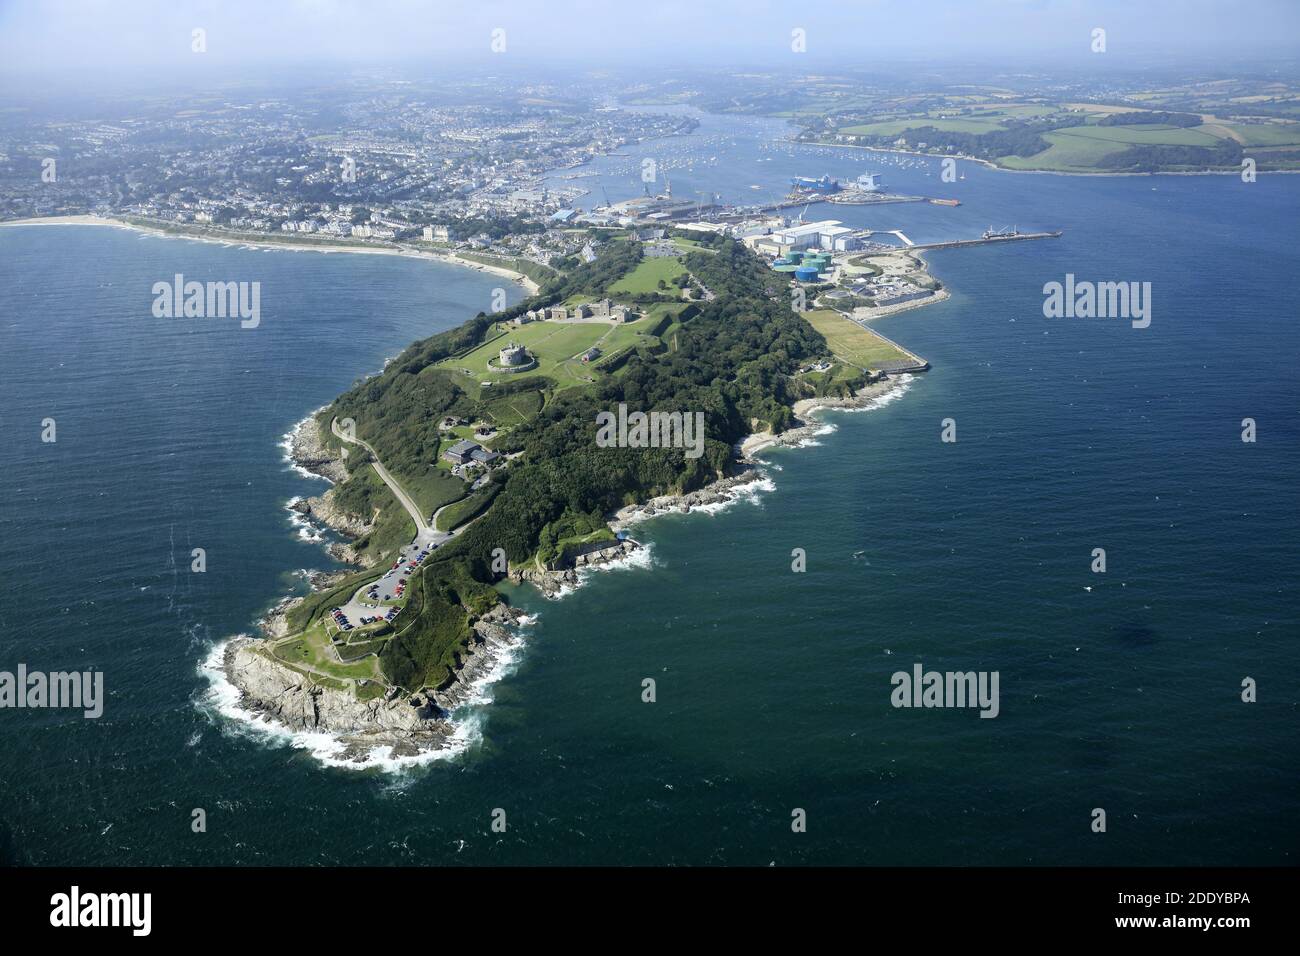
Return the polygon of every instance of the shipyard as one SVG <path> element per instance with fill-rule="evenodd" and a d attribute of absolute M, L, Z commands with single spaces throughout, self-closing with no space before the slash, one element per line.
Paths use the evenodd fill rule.
<path fill-rule="evenodd" d="M 668 235 L 714 234 L 736 239 L 760 256 L 783 285 L 803 296 L 810 309 L 828 310 L 858 323 L 945 299 L 948 292 L 931 276 L 918 254 L 925 251 L 1058 238 L 1061 231 L 1022 232 L 1018 226 L 989 227 L 971 237 L 918 243 L 899 228 L 885 226 L 852 226 L 838 219 L 814 216 L 813 206 L 860 206 L 895 203 L 927 203 L 949 208 L 961 205 L 956 198 L 909 195 L 890 191 L 882 172 L 868 169 L 845 183 L 826 173 L 815 176 L 798 175 L 788 178 L 789 193 L 773 203 L 746 205 L 723 203 L 717 193 L 702 193 L 686 198 L 674 195 L 670 176 L 664 173 L 662 190 L 654 191 L 645 183 L 640 196 L 612 203 L 604 187 L 599 187 L 604 202 L 573 216 L 573 223 L 631 229 L 634 237 L 644 242 L 647 256 L 673 253 Z M 924 360 L 914 357 L 910 370 L 928 367 Z"/>

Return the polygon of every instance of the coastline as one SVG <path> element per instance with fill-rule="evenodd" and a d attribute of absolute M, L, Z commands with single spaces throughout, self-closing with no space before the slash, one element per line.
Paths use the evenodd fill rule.
<path fill-rule="evenodd" d="M 933 159 L 949 158 L 974 163 L 1002 172 L 1020 174 L 1089 177 L 1188 176 L 1210 176 L 1214 175 L 1241 176 L 1241 169 L 1131 172 L 1093 172 L 1058 170 L 1016 169 L 999 165 L 992 161 L 963 154 L 942 154 L 891 147 L 868 146 L 859 144 L 790 141 L 797 146 L 857 149 L 886 153 L 895 153 Z M 1287 174 L 1300 174 L 1300 169 L 1287 170 L 1260 170 L 1256 175 Z"/>
<path fill-rule="evenodd" d="M 463 710 L 492 702 L 490 687 L 510 672 L 525 647 L 525 632 L 534 619 L 502 602 L 481 618 L 469 620 L 475 636 L 451 682 L 436 690 L 412 694 L 391 690 L 381 697 L 362 702 L 351 691 L 328 687 L 304 673 L 277 662 L 262 650 L 267 640 L 288 635 L 287 612 L 306 598 L 295 594 L 281 598 L 258 621 L 259 636 L 239 633 L 216 644 L 198 669 L 210 681 L 206 705 L 261 738 L 306 750 L 328 767 L 396 771 L 460 755 L 480 739 L 479 720 Z M 623 532 L 640 523 L 667 514 L 715 513 L 776 487 L 757 455 L 771 447 L 799 447 L 831 427 L 814 416 L 823 409 L 871 410 L 902 396 L 913 379 L 909 374 L 870 384 L 848 398 L 808 398 L 794 403 L 795 426 L 778 435 L 756 432 L 738 442 L 739 470 L 690 492 L 660 496 L 619 509 L 608 518 L 611 531 Z M 629 538 L 605 551 L 585 556 L 567 570 L 512 570 L 510 580 L 531 585 L 546 599 L 560 599 L 580 588 L 592 572 L 651 565 L 650 547 Z M 287 463 L 299 472 L 334 483 L 343 476 L 341 458 L 320 439 L 316 410 L 294 425 L 281 443 Z M 292 511 L 347 535 L 355 534 L 354 518 L 315 508 L 291 507 Z M 314 593 L 334 585 L 347 571 L 304 572 Z M 345 544 L 326 550 L 340 561 L 358 564 Z"/>
<path fill-rule="evenodd" d="M 264 649 L 267 641 L 289 635 L 288 612 L 306 599 L 302 594 L 279 598 L 257 621 L 258 634 L 237 634 L 216 644 L 199 668 L 210 684 L 205 704 L 221 715 L 264 738 L 308 750 L 325 765 L 344 768 L 396 770 L 460 755 L 478 739 L 478 720 L 461 710 L 492 702 L 490 687 L 509 672 L 524 647 L 524 633 L 533 619 L 503 602 L 481 617 L 470 617 L 473 636 L 450 682 L 436 689 L 409 694 L 391 689 L 380 698 L 359 701 L 351 689 L 332 688 L 272 658 Z M 295 424 L 280 443 L 286 462 L 298 473 L 330 481 L 332 487 L 320 496 L 294 499 L 287 507 L 302 521 L 316 521 L 349 538 L 364 531 L 355 518 L 327 507 L 333 486 L 346 477 L 341 455 L 321 440 L 317 409 Z M 558 597 L 577 589 L 590 571 L 616 567 L 648 558 L 648 549 L 629 539 L 605 552 L 580 557 L 574 568 L 556 572 L 535 571 L 516 578 L 534 585 L 543 596 Z M 337 584 L 349 571 L 303 571 L 314 594 Z M 347 544 L 336 542 L 324 548 L 335 559 L 359 568 L 365 566 Z"/>
<path fill-rule="evenodd" d="M 396 771 L 460 755 L 478 740 L 478 720 L 461 709 L 491 702 L 490 688 L 517 662 L 530 617 L 502 602 L 481 617 L 470 617 L 473 636 L 451 681 L 438 689 L 409 694 L 393 690 L 370 700 L 357 699 L 351 688 L 338 689 L 273 659 L 265 650 L 268 641 L 289 635 L 288 611 L 305 600 L 306 595 L 288 595 L 278 600 L 257 621 L 258 634 L 240 633 L 219 641 L 198 665 L 209 686 L 201 704 L 262 740 L 307 750 L 327 767 Z M 326 480 L 332 487 L 319 497 L 294 499 L 287 508 L 301 519 L 319 522 L 347 537 L 357 534 L 356 518 L 318 506 L 345 475 L 341 456 L 321 441 L 315 410 L 294 425 L 280 443 L 286 463 L 301 474 Z M 349 574 L 348 570 L 304 571 L 312 594 L 329 589 Z M 338 561 L 356 566 L 363 566 L 347 545 L 335 542 L 324 549 Z M 317 501 L 318 507 L 299 507 Z"/>
<path fill-rule="evenodd" d="M 203 703 L 242 728 L 310 752 L 326 765 L 359 769 L 378 767 L 388 770 L 455 757 L 479 739 L 479 716 L 462 709 L 492 702 L 490 687 L 508 673 L 521 654 L 530 617 L 502 602 L 481 619 L 469 617 L 472 636 L 456 670 L 442 687 L 409 693 L 388 687 L 382 695 L 360 699 L 353 684 L 340 684 L 312 671 L 296 669 L 272 657 L 267 642 L 289 635 L 288 612 L 306 599 L 305 595 L 285 595 L 268 608 L 257 622 L 257 634 L 236 634 L 217 642 L 199 668 L 211 685 Z M 800 447 L 833 427 L 816 418 L 821 409 L 864 410 L 881 406 L 906 391 L 910 374 L 870 384 L 848 398 L 809 398 L 794 403 L 794 425 L 778 436 L 765 431 L 748 435 L 734 446 L 738 457 L 734 472 L 687 493 L 662 495 L 623 507 L 607 517 L 610 529 L 624 537 L 607 548 L 579 556 L 570 567 L 554 570 L 531 567 L 510 570 L 509 581 L 530 585 L 545 599 L 559 599 L 578 590 L 594 571 L 653 567 L 651 548 L 626 535 L 631 527 L 664 514 L 715 513 L 776 487 L 758 455 L 768 447 Z M 345 450 L 332 447 L 323 438 L 318 420 L 322 405 L 294 424 L 280 442 L 286 465 L 302 475 L 326 480 L 331 486 L 319 495 L 296 497 L 285 505 L 307 540 L 320 541 L 322 525 L 349 540 L 367 532 L 374 523 L 332 507 L 333 488 L 346 479 Z M 458 259 L 448 253 L 355 246 L 325 246 L 183 234 L 96 215 L 10 221 L 0 225 L 92 225 L 220 244 L 305 251 L 399 255 L 443 261 L 509 277 L 533 293 L 538 285 L 512 270 Z M 345 540 L 326 543 L 323 550 L 340 562 L 359 569 L 368 565 Z M 313 594 L 337 585 L 350 571 L 303 571 Z M 946 287 L 935 297 L 887 308 L 878 316 L 918 308 L 947 297 Z"/>
<path fill-rule="evenodd" d="M 779 434 L 768 431 L 751 434 L 737 444 L 737 450 L 743 460 L 752 462 L 761 461 L 757 457 L 762 451 L 776 447 L 796 447 L 806 443 L 825 431 L 827 424 L 814 416 L 824 410 L 863 411 L 880 407 L 902 396 L 909 389 L 914 378 L 910 373 L 894 377 L 888 377 L 858 390 L 851 398 L 828 397 L 801 399 L 792 407 L 797 425 Z"/>
<path fill-rule="evenodd" d="M 447 263 L 508 279 L 520 285 L 529 296 L 536 294 L 540 287 L 535 281 L 522 273 L 503 267 L 462 259 L 450 253 L 393 247 L 369 247 L 357 244 L 313 244 L 219 235 L 195 235 L 170 231 L 164 228 L 147 226 L 115 218 L 90 215 L 68 215 L 0 221 L 0 227 L 17 226 L 45 226 L 76 225 L 120 228 L 148 235 L 233 246 L 245 246 L 264 249 L 328 253 L 342 253 L 399 256 Z"/>
<path fill-rule="evenodd" d="M 488 689 L 515 664 L 530 618 L 502 603 L 472 623 L 474 633 L 454 682 L 445 688 L 411 695 L 390 692 L 367 701 L 321 683 L 310 676 L 274 661 L 263 649 L 265 639 L 242 633 L 216 644 L 200 664 L 200 673 L 210 681 L 206 703 L 214 712 L 262 738 L 306 750 L 327 766 L 359 770 L 374 768 L 391 771 L 454 757 L 468 749 L 478 738 L 476 720 L 460 710 L 492 701 Z"/>

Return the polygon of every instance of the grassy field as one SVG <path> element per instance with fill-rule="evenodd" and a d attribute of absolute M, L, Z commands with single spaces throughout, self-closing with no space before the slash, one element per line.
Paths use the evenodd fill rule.
<path fill-rule="evenodd" d="M 1286 124 L 1216 124 L 1231 132 L 1239 141 L 1248 146 L 1281 146 L 1300 145 L 1300 124 L 1290 123 Z"/>
<path fill-rule="evenodd" d="M 438 516 L 437 525 L 437 531 L 450 531 L 469 520 L 478 516 L 494 498 L 499 486 L 491 486 L 475 493 L 447 508 Z"/>
<path fill-rule="evenodd" d="M 403 474 L 399 479 L 403 487 L 413 498 L 426 518 L 441 506 L 464 496 L 466 489 L 465 483 L 460 479 L 430 467 L 424 474 L 417 476 Z M 413 525 L 410 532 L 414 534 Z"/>
<path fill-rule="evenodd" d="M 1011 128 L 1011 121 L 1051 117 L 1061 120 L 1071 115 L 1062 109 L 1075 108 L 1073 124 L 1040 134 L 1050 147 L 1032 156 L 1003 156 L 996 163 L 1009 169 L 1072 172 L 1097 172 L 1105 169 L 1106 158 L 1136 146 L 1215 147 L 1226 140 L 1261 149 L 1280 148 L 1300 145 L 1300 123 L 1246 123 L 1226 121 L 1201 111 L 1206 123 L 1196 127 L 1181 127 L 1155 123 L 1109 126 L 1096 125 L 1106 115 L 1135 112 L 1135 108 L 1070 103 L 1059 105 L 993 102 L 961 102 L 958 97 L 949 98 L 965 115 L 937 118 L 951 110 L 934 110 L 912 117 L 841 127 L 839 134 L 896 137 L 929 125 L 944 131 L 980 134 Z M 1160 102 L 1152 102 L 1152 108 L 1160 108 Z"/>
<path fill-rule="evenodd" d="M 671 256 L 645 259 L 631 272 L 608 288 L 609 295 L 649 293 L 659 292 L 658 282 L 662 280 L 666 283 L 685 273 L 685 266 L 679 258 Z"/>
<path fill-rule="evenodd" d="M 1220 138 L 1204 132 L 1199 128 L 1187 128 L 1156 124 L 1136 124 L 1115 126 L 1084 125 L 1054 130 L 1053 135 L 1089 138 L 1124 145 L 1213 146 L 1220 142 Z"/>
<path fill-rule="evenodd" d="M 535 322 L 511 328 L 504 339 L 484 345 L 460 357 L 446 359 L 438 365 L 473 381 L 516 381 L 545 376 L 555 380 L 561 388 L 584 383 L 596 373 L 578 358 L 587 349 L 597 345 L 605 354 L 650 338 L 644 333 L 653 325 L 650 320 L 644 318 L 625 324 L 612 324 L 604 322 Z M 527 372 L 517 373 L 488 372 L 488 359 L 497 357 L 500 348 L 507 340 L 524 345 L 537 360 L 537 367 Z M 517 398 L 523 400 L 523 396 L 510 396 L 511 401 Z M 519 409 L 520 420 L 526 410 Z"/>
<path fill-rule="evenodd" d="M 877 368 L 884 361 L 908 359 L 905 354 L 875 333 L 850 320 L 834 310 L 823 309 L 804 312 L 803 316 L 826 340 L 834 356 L 845 363 L 863 369 Z"/>
<path fill-rule="evenodd" d="M 300 665 L 343 680 L 358 678 L 382 679 L 376 658 L 372 656 L 350 663 L 339 663 L 330 647 L 323 625 L 318 623 L 305 632 L 274 645 L 271 653 L 277 660 L 290 665 Z"/>
<path fill-rule="evenodd" d="M 677 247 L 684 252 L 700 250 L 712 253 L 714 251 L 699 243 L 698 241 L 681 237 L 674 237 L 672 240 Z"/>
<path fill-rule="evenodd" d="M 504 428 L 512 427 L 535 416 L 543 406 L 543 397 L 540 391 L 533 391 L 515 393 L 487 401 L 485 410 L 497 426 Z M 475 440 L 472 435 L 465 435 L 472 440 Z"/>
<path fill-rule="evenodd" d="M 1136 145 L 1213 146 L 1222 139 L 1196 128 L 1182 128 L 1153 124 L 1138 124 L 1126 126 L 1111 126 L 1081 125 L 1044 133 L 1042 137 L 1051 144 L 1048 149 L 1028 157 L 1007 156 L 1000 159 L 1000 164 L 1013 169 L 1035 169 L 1072 172 L 1095 172 L 1106 157 Z"/>
<path fill-rule="evenodd" d="M 999 103 L 981 103 L 971 104 L 970 108 L 977 111 L 983 116 L 1004 116 L 1017 118 L 1038 117 L 1051 115 L 1061 111 L 1056 107 L 1040 104 L 1007 104 Z"/>
<path fill-rule="evenodd" d="M 912 119 L 889 121 L 851 126 L 840 129 L 840 133 L 851 135 L 897 135 L 910 130 L 926 127 L 933 127 L 939 130 L 951 132 L 963 132 L 979 134 L 1005 128 L 996 118 L 931 119 L 925 116 Z"/>

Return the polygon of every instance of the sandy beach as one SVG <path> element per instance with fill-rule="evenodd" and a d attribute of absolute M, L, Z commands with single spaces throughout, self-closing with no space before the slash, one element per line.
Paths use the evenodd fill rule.
<path fill-rule="evenodd" d="M 539 285 L 526 275 L 505 267 L 469 261 L 446 252 L 384 247 L 370 247 L 354 243 L 322 244 L 298 243 L 239 236 L 207 235 L 194 235 L 175 232 L 159 227 L 151 227 L 113 218 L 88 215 L 70 215 L 13 220 L 0 222 L 0 227 L 23 225 L 31 226 L 74 225 L 102 226 L 120 228 L 157 236 L 228 245 L 325 253 L 343 253 L 400 256 L 444 262 L 490 274 L 501 276 L 519 284 L 529 296 L 537 293 Z"/>

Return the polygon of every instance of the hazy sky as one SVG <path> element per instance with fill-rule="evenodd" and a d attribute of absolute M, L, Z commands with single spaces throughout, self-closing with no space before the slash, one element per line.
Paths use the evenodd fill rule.
<path fill-rule="evenodd" d="M 836 62 L 868 67 L 874 62 L 923 57 L 938 66 L 946 59 L 1032 58 L 1037 65 L 1086 57 L 1093 27 L 1106 28 L 1109 55 L 1139 64 L 1172 56 L 1226 63 L 1244 58 L 1294 56 L 1300 48 L 1300 0 L 772 0 L 248 0 L 0 0 L 0 68 L 12 72 L 45 71 L 123 77 L 135 70 L 227 70 L 233 67 L 289 67 L 301 63 L 399 63 L 420 58 L 432 67 L 453 62 L 503 67 L 513 63 L 566 62 L 635 64 L 639 55 L 664 64 L 791 66 L 791 30 L 805 29 L 808 49 L 795 68 L 817 69 Z M 207 51 L 201 58 L 191 51 L 192 29 L 205 29 Z M 493 55 L 490 45 L 494 28 L 505 30 L 505 53 Z"/>

